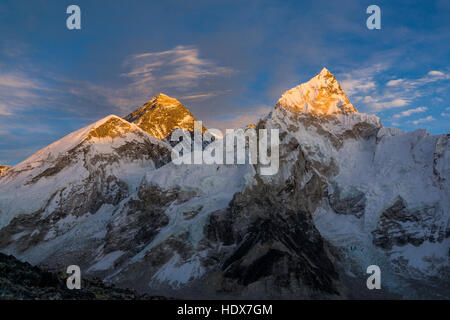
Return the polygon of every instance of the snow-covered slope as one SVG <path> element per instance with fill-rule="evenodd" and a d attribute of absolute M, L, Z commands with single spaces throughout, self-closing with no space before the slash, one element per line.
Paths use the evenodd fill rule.
<path fill-rule="evenodd" d="M 63 268 L 70 264 L 78 264 L 85 274 L 94 275 L 124 287 L 132 287 L 144 292 L 180 297 L 287 298 L 348 298 L 385 297 L 422 298 L 449 298 L 450 147 L 448 134 L 434 136 L 423 130 L 408 132 L 383 127 L 378 117 L 360 113 L 352 106 L 334 76 L 326 69 L 308 82 L 286 91 L 270 114 L 256 124 L 256 129 L 277 128 L 280 133 L 280 169 L 275 176 L 260 176 L 258 165 L 176 165 L 170 161 L 170 146 L 164 141 L 176 127 L 192 132 L 194 117 L 175 99 L 160 94 L 124 119 L 113 116 L 107 117 L 56 142 L 8 171 L 0 179 L 0 249 L 34 263 L 53 268 Z M 380 266 L 382 273 L 382 293 L 377 293 L 366 289 L 366 267 L 373 264 Z"/>
<path fill-rule="evenodd" d="M 24 213 L 33 213 L 42 209 L 55 210 L 67 196 L 71 198 L 78 196 L 79 206 L 84 207 L 88 201 L 82 197 L 98 196 L 96 192 L 103 187 L 107 188 L 104 197 L 114 197 L 113 189 L 117 191 L 128 187 L 137 188 L 145 172 L 169 161 L 170 147 L 165 143 L 151 136 L 136 126 L 116 116 L 111 115 L 99 121 L 72 133 L 39 151 L 21 163 L 7 171 L 0 179 L 0 226 L 4 226 L 9 223 L 14 216 Z M 120 184 L 127 183 L 126 187 Z M 95 196 L 91 194 L 95 190 Z"/>

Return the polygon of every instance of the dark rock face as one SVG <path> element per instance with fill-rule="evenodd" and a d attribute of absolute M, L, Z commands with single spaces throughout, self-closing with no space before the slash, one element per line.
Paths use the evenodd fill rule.
<path fill-rule="evenodd" d="M 22 262 L 11 256 L 0 253 L 0 300 L 18 299 L 29 300 L 29 299 L 52 300 L 59 299 L 70 300 L 117 299 L 123 300 L 146 299 L 164 299 L 161 297 L 151 297 L 147 295 L 138 295 L 134 291 L 126 289 L 121 289 L 105 285 L 98 279 L 82 279 L 81 290 L 68 290 L 66 283 L 67 276 L 63 273 L 52 273 L 26 263 Z"/>
<path fill-rule="evenodd" d="M 372 232 L 374 244 L 384 249 L 392 249 L 393 246 L 403 246 L 409 243 L 415 246 L 421 245 L 424 241 L 437 242 L 442 242 L 446 237 L 446 232 L 445 227 L 439 228 L 434 222 L 436 208 L 432 207 L 425 207 L 419 210 L 409 210 L 403 198 L 398 197 L 391 206 L 382 213 L 376 229 Z"/>
<path fill-rule="evenodd" d="M 365 208 L 366 204 L 366 198 L 364 193 L 360 191 L 356 190 L 350 190 L 349 194 L 344 194 L 335 186 L 335 192 L 328 195 L 330 205 L 334 211 L 338 214 L 349 214 L 354 215 L 358 218 L 361 218 L 364 213 Z"/>
<path fill-rule="evenodd" d="M 436 143 L 436 147 L 433 156 L 433 173 L 435 176 L 439 185 L 442 190 L 448 190 L 450 181 L 444 177 L 448 177 L 448 173 L 450 169 L 448 163 L 445 156 L 446 152 L 450 149 L 450 144 L 449 142 L 450 138 L 450 134 L 446 134 L 441 136 Z"/>
<path fill-rule="evenodd" d="M 195 194 L 177 189 L 163 191 L 156 187 L 143 184 L 139 189 L 137 194 L 138 198 L 132 198 L 126 201 L 118 212 L 115 219 L 108 224 L 103 251 L 104 255 L 105 254 L 119 250 L 127 253 L 116 262 L 117 264 L 135 255 L 153 240 L 156 235 L 169 223 L 169 219 L 165 212 L 167 206 L 174 202 L 182 203 L 193 197 Z"/>
<path fill-rule="evenodd" d="M 175 279 L 168 279 L 162 282 L 158 280 L 156 276 L 158 272 L 162 268 L 173 259 L 178 261 L 174 267 L 181 267 L 183 263 L 190 261 L 196 252 L 189 240 L 189 233 L 186 232 L 175 236 L 171 236 L 164 241 L 148 250 L 141 259 L 122 266 L 121 273 L 116 276 L 112 279 L 119 287 L 130 287 L 134 288 L 140 292 L 151 292 L 152 295 L 160 295 L 180 297 L 180 291 L 176 290 L 166 282 L 171 281 Z M 191 294 L 190 287 L 186 291 L 182 291 L 181 298 L 198 298 L 198 296 L 194 297 Z M 202 295 L 203 299 L 206 296 Z M 180 289 L 180 287 L 175 288 Z"/>
<path fill-rule="evenodd" d="M 355 125 L 352 129 L 352 130 L 347 131 L 343 134 L 343 138 L 352 138 L 356 140 L 361 139 L 359 138 L 368 139 L 376 136 L 378 131 L 379 131 L 380 127 L 375 125 L 362 122 Z"/>
<path fill-rule="evenodd" d="M 205 228 L 205 236 L 212 242 L 234 248 L 224 256 L 217 255 L 216 259 L 220 259 L 220 290 L 225 292 L 230 291 L 242 290 L 251 285 L 261 288 L 260 295 L 265 291 L 264 296 L 281 296 L 289 291 L 290 296 L 299 298 L 340 295 L 338 271 L 333 263 L 335 257 L 331 252 L 333 251 L 322 238 L 314 226 L 310 214 L 306 211 L 290 209 L 286 195 L 289 194 L 289 189 L 267 192 L 262 185 L 260 189 L 235 194 L 227 210 L 217 212 L 211 216 L 210 222 Z"/>
<path fill-rule="evenodd" d="M 311 215 L 326 194 L 326 183 L 321 176 L 334 172 L 332 165 L 324 166 L 308 159 L 303 148 L 296 140 L 286 135 L 281 135 L 280 172 L 290 172 L 268 183 L 261 177 L 256 177 L 257 184 L 235 194 L 227 209 L 212 214 L 204 230 L 205 238 L 210 241 L 209 245 L 220 247 L 227 246 L 228 250 L 218 250 L 210 257 L 217 260 L 220 268 L 215 274 L 215 280 L 219 292 L 241 292 L 243 297 L 255 295 L 261 297 L 310 298 L 343 296 L 341 286 L 336 252 L 322 237 L 315 227 Z M 262 129 L 266 124 L 262 121 L 255 126 Z"/>

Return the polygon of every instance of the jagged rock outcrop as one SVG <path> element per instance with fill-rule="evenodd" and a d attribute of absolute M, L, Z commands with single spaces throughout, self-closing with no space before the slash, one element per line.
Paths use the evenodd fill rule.
<path fill-rule="evenodd" d="M 354 215 L 358 218 L 361 218 L 363 216 L 366 204 L 366 197 L 364 193 L 356 189 L 351 188 L 347 190 L 341 190 L 335 186 L 332 194 L 331 192 L 328 197 L 330 205 L 334 211 L 338 214 L 350 214 Z"/>
<path fill-rule="evenodd" d="M 399 196 L 392 205 L 382 212 L 376 229 L 372 232 L 374 244 L 385 249 L 392 249 L 393 245 L 400 246 L 411 244 L 417 247 L 421 245 L 426 241 L 433 243 L 438 242 L 443 242 L 446 237 L 447 225 L 436 225 L 434 220 L 436 215 L 436 206 L 428 206 L 418 209 L 408 209 L 404 200 Z"/>
<path fill-rule="evenodd" d="M 266 189 L 265 192 L 250 191 L 236 194 L 227 209 L 212 214 L 210 222 L 206 227 L 205 233 L 206 237 L 214 247 L 230 246 L 229 253 L 221 256 L 220 251 L 213 253 L 211 257 L 219 261 L 220 269 L 214 273 L 215 283 L 219 283 L 218 290 L 235 294 L 239 292 L 242 297 L 276 298 L 327 298 L 340 295 L 339 277 L 332 248 L 324 241 L 314 226 L 311 215 L 307 212 L 285 206 L 287 191 L 268 193 Z"/>

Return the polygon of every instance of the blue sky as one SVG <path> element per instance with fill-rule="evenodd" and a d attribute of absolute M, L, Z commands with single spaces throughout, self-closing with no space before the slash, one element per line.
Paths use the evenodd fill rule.
<path fill-rule="evenodd" d="M 269 112 L 283 92 L 309 79 L 326 67 L 335 75 L 348 94 L 351 102 L 362 112 L 378 114 L 384 125 L 407 130 L 425 128 L 434 134 L 450 132 L 450 1 L 349 1 L 212 1 L 123 1 L 1 0 L 0 5 L 0 164 L 16 164 L 41 148 L 71 132 L 110 114 L 125 115 L 161 91 L 180 100 L 208 127 L 229 128 L 246 124 Z M 71 3 L 81 7 L 82 29 L 69 31 L 66 27 L 66 9 Z M 376 3 L 381 9 L 381 30 L 369 30 L 366 26 L 366 7 Z"/>

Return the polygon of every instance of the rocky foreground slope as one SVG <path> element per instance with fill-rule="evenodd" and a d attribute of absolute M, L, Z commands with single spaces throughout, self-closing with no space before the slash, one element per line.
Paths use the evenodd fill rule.
<path fill-rule="evenodd" d="M 280 129 L 280 169 L 274 176 L 259 175 L 260 165 L 176 165 L 170 161 L 171 146 L 165 140 L 176 127 L 191 131 L 194 119 L 191 113 L 175 99 L 160 94 L 124 119 L 109 116 L 54 143 L 8 171 L 0 179 L 0 250 L 46 268 L 61 269 L 73 264 L 80 265 L 83 274 L 99 277 L 110 283 L 155 295 L 164 295 L 185 298 L 360 298 L 383 297 L 410 298 L 449 298 L 450 198 L 450 134 L 431 135 L 425 130 L 407 132 L 383 127 L 377 116 L 359 113 L 350 102 L 333 75 L 325 69 L 310 81 L 286 92 L 269 115 L 257 122 L 256 129 Z M 369 291 L 366 286 L 366 267 L 377 264 L 382 270 L 382 292 Z"/>
<path fill-rule="evenodd" d="M 60 273 L 52 273 L 18 260 L 12 256 L 8 256 L 0 253 L 0 300 L 57 300 L 61 299 L 70 300 L 147 300 L 164 299 L 161 297 L 153 297 L 146 295 L 140 295 L 131 290 L 118 288 L 104 284 L 100 279 L 82 279 L 81 290 L 69 290 L 66 285 L 67 275 Z"/>

